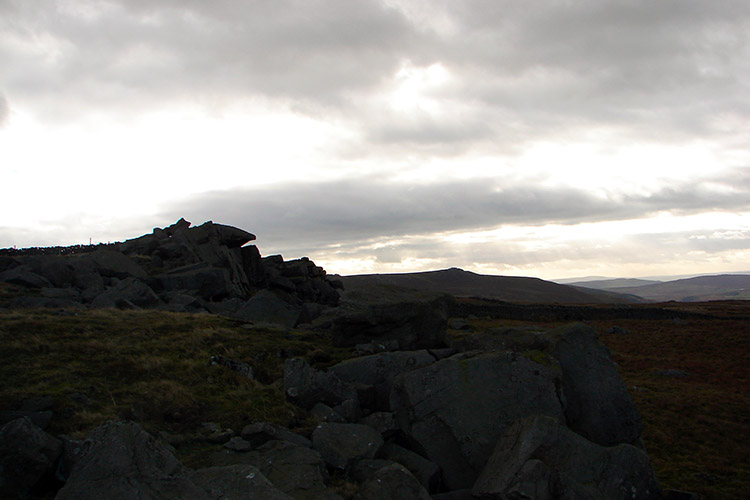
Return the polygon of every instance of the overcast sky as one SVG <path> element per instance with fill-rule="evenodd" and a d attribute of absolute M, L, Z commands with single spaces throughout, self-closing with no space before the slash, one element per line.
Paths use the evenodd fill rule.
<path fill-rule="evenodd" d="M 741 271 L 750 268 L 750 4 L 747 0 L 461 0 L 0 0 L 0 247 L 57 245 L 124 240 L 185 218 L 197 225 L 208 219 L 254 232 L 262 255 L 308 256 L 332 273 L 402 272 L 457 267 L 483 273 L 557 278 L 592 275 L 637 276 Z"/>

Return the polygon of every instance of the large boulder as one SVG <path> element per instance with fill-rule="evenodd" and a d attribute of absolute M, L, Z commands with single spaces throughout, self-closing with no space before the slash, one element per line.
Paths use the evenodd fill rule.
<path fill-rule="evenodd" d="M 395 340 L 401 350 L 444 347 L 446 338 L 447 313 L 448 305 L 452 299 L 447 295 L 429 292 L 383 287 L 375 287 L 371 289 L 346 292 L 342 297 L 340 312 L 333 320 L 333 343 L 339 346 L 353 346 L 375 340 L 379 342 Z"/>
<path fill-rule="evenodd" d="M 336 469 L 346 470 L 359 460 L 364 458 L 373 459 L 383 445 L 383 440 L 379 432 L 365 425 L 346 423 L 322 423 L 313 431 L 312 438 L 313 447 L 319 452 L 329 466 Z"/>
<path fill-rule="evenodd" d="M 12 498 L 28 498 L 33 492 L 45 490 L 45 483 L 51 482 L 54 476 L 54 467 L 63 450 L 62 443 L 39 428 L 28 418 L 19 418 L 8 423 L 0 428 L 0 486 L 1 496 Z"/>
<path fill-rule="evenodd" d="M 236 453 L 226 450 L 212 457 L 213 461 L 226 465 L 232 463 L 241 463 L 253 465 L 259 469 L 262 473 L 275 487 L 296 499 L 303 500 L 341 500 L 339 496 L 326 488 L 325 481 L 329 476 L 324 460 L 318 452 L 305 446 L 300 446 L 288 441 L 282 441 L 272 440 L 252 451 L 244 453 Z"/>
<path fill-rule="evenodd" d="M 559 371 L 554 367 L 532 361 L 517 353 L 506 351 L 496 351 L 485 353 L 461 353 L 422 368 L 403 373 L 394 380 L 390 404 L 397 414 L 403 430 L 413 443 L 416 450 L 441 468 L 445 485 L 451 490 L 471 487 L 492 452 L 494 446 L 504 430 L 516 420 L 530 415 L 541 414 L 563 419 L 563 408 L 557 388 L 560 383 Z"/>
<path fill-rule="evenodd" d="M 568 429 L 553 418 L 537 415 L 518 421 L 508 428 L 496 445 L 493 453 L 473 487 L 473 496 L 486 500 L 497 500 L 509 498 L 532 498 L 541 500 L 568 499 L 614 500 L 651 499 L 662 499 L 662 493 L 647 456 L 642 450 L 625 443 L 614 447 L 604 447 L 590 441 Z"/>
<path fill-rule="evenodd" d="M 243 464 L 239 464 L 222 467 L 211 467 L 197 470 L 189 473 L 189 477 L 195 484 L 206 492 L 210 500 L 230 500 L 244 498 L 256 500 L 294 500 L 293 498 L 275 487 L 255 466 Z"/>
<path fill-rule="evenodd" d="M 142 281 L 134 278 L 128 278 L 118 282 L 115 286 L 107 289 L 100 294 L 91 302 L 91 306 L 99 308 L 106 307 L 118 307 L 125 302 L 140 307 L 155 307 L 162 303 L 160 299 L 150 287 Z"/>
<path fill-rule="evenodd" d="M 431 500 L 430 495 L 419 482 L 406 468 L 399 464 L 391 464 L 378 470 L 367 479 L 361 486 L 359 491 L 354 497 L 355 500 Z"/>
<path fill-rule="evenodd" d="M 609 350 L 599 341 L 596 333 L 592 328 L 582 324 L 573 324 L 545 332 L 526 329 L 501 329 L 467 344 L 471 347 L 498 348 L 511 349 L 529 353 L 533 356 L 545 359 L 550 357 L 558 363 L 561 369 L 566 423 L 568 427 L 590 440 L 605 446 L 621 443 L 635 443 L 642 433 L 642 420 L 612 359 Z"/>
<path fill-rule="evenodd" d="M 338 376 L 341 380 L 354 384 L 361 384 L 374 387 L 376 395 L 376 405 L 374 409 L 382 411 L 388 411 L 391 388 L 395 377 L 401 373 L 423 367 L 436 362 L 436 358 L 426 350 L 418 350 L 416 351 L 402 351 L 381 353 L 349 359 L 330 367 L 328 371 Z"/>
<path fill-rule="evenodd" d="M 288 303 L 274 293 L 269 290 L 264 290 L 259 291 L 233 311 L 226 313 L 228 316 L 257 324 L 274 324 L 289 328 L 294 327 L 300 315 L 301 308 Z"/>
<path fill-rule="evenodd" d="M 102 276 L 123 279 L 130 277 L 144 279 L 148 276 L 145 270 L 133 260 L 124 254 L 115 250 L 101 249 L 82 257 L 82 259 L 87 259 L 92 261 L 98 273 Z"/>
<path fill-rule="evenodd" d="M 307 409 L 311 408 L 317 403 L 321 402 L 331 406 L 335 406 L 349 400 L 358 401 L 358 393 L 354 387 L 338 378 L 333 372 L 316 371 L 300 358 L 292 358 L 285 361 L 283 376 L 284 387 L 287 398 L 294 403 Z"/>
<path fill-rule="evenodd" d="M 111 422 L 96 429 L 89 435 L 64 487 L 57 493 L 56 500 L 97 500 L 103 498 L 114 500 L 153 500 L 165 498 L 180 498 L 184 500 L 209 500 L 207 493 L 192 482 L 187 475 L 188 471 L 167 449 L 135 423 Z"/>

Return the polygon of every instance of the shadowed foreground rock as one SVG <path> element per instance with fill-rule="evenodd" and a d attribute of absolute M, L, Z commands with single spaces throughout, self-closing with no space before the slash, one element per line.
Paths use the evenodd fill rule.
<path fill-rule="evenodd" d="M 498 442 L 492 455 L 473 488 L 473 495 L 484 500 L 495 500 L 515 498 L 531 498 L 539 500 L 570 499 L 610 500 L 643 499 L 662 499 L 662 492 L 653 472 L 648 458 L 642 450 L 627 444 L 606 448 L 591 442 L 562 425 L 552 418 L 538 415 L 518 421 L 512 425 Z"/>

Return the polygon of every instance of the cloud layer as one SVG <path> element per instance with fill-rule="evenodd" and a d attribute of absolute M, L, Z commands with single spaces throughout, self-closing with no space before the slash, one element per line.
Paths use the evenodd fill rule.
<path fill-rule="evenodd" d="M 508 265 L 571 261 L 596 262 L 658 259 L 667 249 L 684 262 L 738 261 L 748 247 L 747 226 L 735 217 L 690 228 L 640 232 L 630 225 L 614 252 L 598 230 L 584 234 L 584 226 L 654 219 L 665 213 L 686 221 L 711 212 L 739 216 L 750 213 L 750 5 L 744 0 L 595 0 L 557 1 L 349 0 L 205 1 L 195 0 L 60 0 L 41 7 L 36 1 L 0 0 L 0 126 L 4 134 L 40 150 L 59 151 L 51 160 L 26 146 L 14 148 L 16 158 L 0 150 L 0 165 L 14 174 L 0 195 L 24 200 L 34 197 L 36 180 L 55 179 L 61 189 L 45 187 L 44 193 L 64 193 L 48 203 L 58 220 L 38 219 L 38 229 L 21 228 L 8 214 L 0 222 L 0 245 L 71 235 L 101 234 L 100 225 L 116 220 L 121 228 L 165 224 L 183 216 L 197 223 L 210 219 L 253 230 L 276 251 L 308 253 L 327 248 L 321 259 L 423 266 L 469 263 L 487 267 L 500 259 Z M 128 202 L 131 194 L 114 191 L 140 183 L 149 185 L 134 195 L 132 214 L 102 205 Z M 452 235 L 495 231 L 495 237 L 444 247 Z M 79 197 L 83 193 L 97 193 L 97 204 L 86 211 L 78 198 L 65 209 L 65 196 Z M 192 113 L 205 117 L 188 128 L 183 117 Z M 265 119 L 276 140 L 260 132 Z M 559 234 L 556 226 L 568 227 L 569 239 Z M 111 239 L 135 236 L 109 231 Z"/>

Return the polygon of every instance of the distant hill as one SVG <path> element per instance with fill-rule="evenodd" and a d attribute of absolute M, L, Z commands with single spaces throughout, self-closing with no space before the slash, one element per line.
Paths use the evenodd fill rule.
<path fill-rule="evenodd" d="M 536 278 L 483 275 L 455 268 L 443 270 L 411 273 L 357 275 L 340 277 L 346 289 L 360 288 L 378 285 L 390 285 L 421 290 L 436 291 L 464 297 L 484 297 L 513 302 L 538 303 L 624 303 L 643 302 L 640 298 L 612 292 L 563 285 Z"/>
<path fill-rule="evenodd" d="M 600 290 L 612 290 L 621 291 L 622 288 L 631 288 L 662 283 L 661 281 L 630 278 L 615 278 L 613 279 L 600 279 L 589 281 L 582 281 L 567 283 L 568 285 L 588 288 Z"/>
<path fill-rule="evenodd" d="M 727 274 L 725 275 L 703 276 L 641 286 L 617 288 L 617 292 L 637 295 L 646 299 L 656 301 L 666 301 L 671 300 L 688 302 L 718 300 L 750 300 L 750 275 L 743 275 Z"/>

